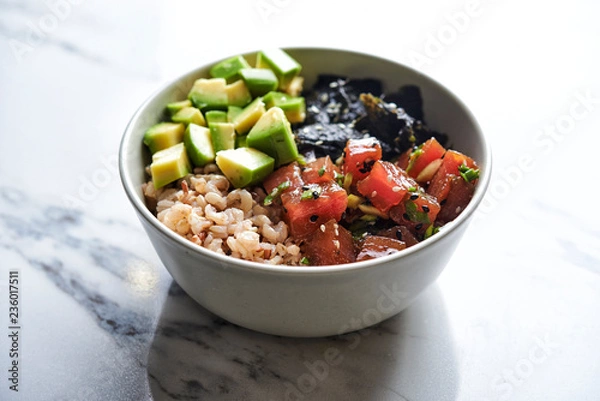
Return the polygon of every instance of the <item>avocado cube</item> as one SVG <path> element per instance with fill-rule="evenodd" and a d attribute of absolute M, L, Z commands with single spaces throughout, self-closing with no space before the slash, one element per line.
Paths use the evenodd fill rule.
<path fill-rule="evenodd" d="M 235 148 L 235 136 L 236 136 L 233 124 L 224 122 L 218 122 L 209 124 L 210 134 L 214 152 L 216 153 L 222 150 L 233 149 Z"/>
<path fill-rule="evenodd" d="M 243 108 L 242 107 L 234 106 L 228 106 L 227 113 L 227 122 L 229 122 L 233 123 L 233 121 L 243 110 Z"/>
<path fill-rule="evenodd" d="M 300 96 L 303 90 L 304 78 L 300 76 L 295 76 L 292 80 L 288 86 L 285 90 L 286 93 L 294 97 Z"/>
<path fill-rule="evenodd" d="M 241 113 L 234 118 L 233 123 L 235 130 L 238 135 L 244 135 L 248 133 L 252 127 L 266 111 L 265 105 L 260 97 L 257 98 L 244 108 Z"/>
<path fill-rule="evenodd" d="M 192 123 L 190 123 L 185 131 L 183 141 L 190 160 L 194 166 L 201 167 L 215 160 L 215 155 L 212 144 L 210 131 L 208 128 Z"/>
<path fill-rule="evenodd" d="M 172 116 L 176 114 L 177 112 L 186 107 L 192 107 L 192 103 L 189 99 L 181 101 L 173 102 L 167 104 L 167 111 L 168 109 L 170 115 Z"/>
<path fill-rule="evenodd" d="M 172 116 L 172 121 L 187 124 L 185 125 L 192 123 L 197 125 L 206 126 L 206 122 L 201 112 L 198 108 L 192 107 L 184 107 Z"/>
<path fill-rule="evenodd" d="M 290 123 L 299 123 L 304 122 L 306 115 L 305 99 L 302 97 L 293 97 L 288 94 L 280 92 L 273 91 L 262 97 L 268 110 L 272 107 L 278 107 L 282 109 Z"/>
<path fill-rule="evenodd" d="M 228 84 L 224 78 L 215 78 L 209 79 L 201 78 L 196 80 L 188 95 L 188 99 L 193 103 L 193 105 L 203 111 L 207 110 L 222 109 L 222 110 L 226 109 L 229 101 L 226 89 Z"/>
<path fill-rule="evenodd" d="M 249 68 L 250 66 L 244 57 L 240 55 L 233 57 L 222 61 L 213 66 L 210 71 L 210 75 L 215 78 L 224 78 L 229 83 L 233 82 L 240 78 L 239 71 L 244 68 Z"/>
<path fill-rule="evenodd" d="M 227 112 L 220 110 L 213 110 L 206 112 L 206 120 L 209 127 L 212 123 L 228 122 L 228 117 Z"/>
<path fill-rule="evenodd" d="M 191 172 L 191 168 L 186 149 L 183 143 L 179 143 L 175 145 L 157 152 L 152 157 L 152 162 L 150 166 L 151 173 L 153 184 L 156 189 L 160 188 L 172 182 L 184 177 Z"/>
<path fill-rule="evenodd" d="M 149 148 L 152 155 L 159 151 L 170 147 L 178 143 L 182 142 L 185 129 L 184 123 L 177 123 L 163 122 L 152 126 L 145 132 L 143 141 Z"/>
<path fill-rule="evenodd" d="M 243 107 L 252 101 L 252 97 L 246 85 L 243 80 L 238 80 L 226 86 L 225 90 L 227 95 L 228 101 L 228 105 Z"/>
<path fill-rule="evenodd" d="M 278 78 L 279 84 L 278 89 L 285 90 L 291 82 L 293 78 L 299 74 L 301 70 L 301 65 L 284 51 L 280 49 L 269 49 L 258 52 L 256 66 L 258 68 L 268 68 L 272 70 Z"/>
<path fill-rule="evenodd" d="M 271 69 L 263 68 L 246 68 L 240 70 L 239 73 L 250 91 L 253 97 L 262 96 L 269 92 L 277 89 L 278 85 L 278 79 Z"/>
<path fill-rule="evenodd" d="M 275 159 L 275 167 L 297 160 L 299 155 L 294 136 L 292 132 L 290 124 L 281 108 L 277 107 L 273 107 L 263 114 L 250 131 L 247 138 L 247 146 L 257 149 L 267 154 Z"/>
<path fill-rule="evenodd" d="M 250 148 L 236 148 L 238 149 L 225 150 L 218 152 L 216 156 L 216 164 L 234 187 L 239 188 L 258 184 L 264 180 L 274 169 L 274 159 L 268 155 L 256 149 Z"/>

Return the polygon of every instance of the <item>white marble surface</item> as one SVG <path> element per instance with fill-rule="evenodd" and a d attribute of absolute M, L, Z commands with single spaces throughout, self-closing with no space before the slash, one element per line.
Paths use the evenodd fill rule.
<path fill-rule="evenodd" d="M 383 1 L 336 4 L 321 1 L 267 0 L 216 2 L 181 1 L 159 2 L 1 0 L 0 11 L 0 373 L 0 400 L 453 400 L 468 401 L 525 400 L 599 400 L 600 391 L 600 215 L 597 211 L 598 179 L 594 174 L 600 142 L 599 6 L 584 0 L 562 3 L 503 1 L 400 2 L 393 10 Z M 233 326 L 196 305 L 174 284 L 154 252 L 122 191 L 115 164 L 119 138 L 131 114 L 154 89 L 174 76 L 209 60 L 270 45 L 342 47 L 370 52 L 416 65 L 459 95 L 473 110 L 494 147 L 494 178 L 489 195 L 443 275 L 411 308 L 367 332 L 326 339 L 289 339 L 263 335 Z M 9 390 L 8 270 L 21 272 L 20 392 Z M 338 364 L 323 370 L 324 355 L 330 347 L 339 350 Z M 443 35 L 443 44 L 434 44 L 436 35 Z"/>

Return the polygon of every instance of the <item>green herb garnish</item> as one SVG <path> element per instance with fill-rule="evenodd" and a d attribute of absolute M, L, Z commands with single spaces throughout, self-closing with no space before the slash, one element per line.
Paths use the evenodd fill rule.
<path fill-rule="evenodd" d="M 321 177 L 324 175 L 325 171 L 325 167 L 324 166 L 322 167 L 318 170 L 318 174 L 320 178 Z"/>
<path fill-rule="evenodd" d="M 343 175 L 345 174 L 341 174 L 334 170 L 334 178 L 338 185 L 343 186 L 345 176 Z"/>
<path fill-rule="evenodd" d="M 435 227 L 432 225 L 430 225 L 427 229 L 424 234 L 424 239 L 426 239 L 439 232 L 439 227 Z"/>
<path fill-rule="evenodd" d="M 418 210 L 417 206 L 414 202 L 410 201 L 406 201 L 405 204 L 406 213 L 411 221 L 419 223 L 427 224 L 431 224 L 428 213 Z"/>
<path fill-rule="evenodd" d="M 412 186 L 408 188 L 408 191 L 411 192 L 416 192 L 417 190 L 418 189 L 414 186 Z"/>
<path fill-rule="evenodd" d="M 265 197 L 264 201 L 264 205 L 267 206 L 271 205 L 275 199 L 279 197 L 283 192 L 284 191 L 290 187 L 291 183 L 289 180 L 283 182 L 273 189 L 269 195 Z"/>
<path fill-rule="evenodd" d="M 405 170 L 407 173 L 413 168 L 415 163 L 419 156 L 421 156 L 424 152 L 422 149 L 422 144 L 417 148 L 411 152 L 409 159 L 409 163 L 406 169 Z"/>
<path fill-rule="evenodd" d="M 465 181 L 469 183 L 479 178 L 479 174 L 480 170 L 478 169 L 469 168 L 466 164 L 461 164 L 458 168 L 460 174 Z"/>
<path fill-rule="evenodd" d="M 310 185 L 302 188 L 305 190 L 303 191 L 301 196 L 301 200 L 305 200 L 316 199 L 321 195 L 322 191 L 323 190 L 321 186 L 314 184 Z"/>
<path fill-rule="evenodd" d="M 309 265 L 310 263 L 309 259 L 306 257 L 302 257 L 302 259 L 300 261 L 301 264 L 305 265 Z"/>
<path fill-rule="evenodd" d="M 304 166 L 308 163 L 307 162 L 304 156 L 300 154 L 296 160 L 300 166 Z"/>

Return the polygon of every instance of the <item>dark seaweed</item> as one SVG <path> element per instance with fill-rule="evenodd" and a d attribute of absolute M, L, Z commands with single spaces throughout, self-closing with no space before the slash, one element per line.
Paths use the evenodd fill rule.
<path fill-rule="evenodd" d="M 299 152 L 303 154 L 312 153 L 315 158 L 322 157 L 329 155 L 334 161 L 342 155 L 345 146 L 348 139 L 355 139 L 364 137 L 365 135 L 343 123 L 316 123 L 310 125 L 304 126 L 296 130 L 295 134 L 297 139 Z"/>
<path fill-rule="evenodd" d="M 406 85 L 401 87 L 398 91 L 383 96 L 383 100 L 387 103 L 393 103 L 402 108 L 410 116 L 417 120 L 424 121 L 423 102 L 419 87 L 414 85 Z"/>
<path fill-rule="evenodd" d="M 307 110 L 306 125 L 318 123 L 322 124 L 337 123 L 349 124 L 366 113 L 364 105 L 360 100 L 360 93 L 371 93 L 377 96 L 382 95 L 382 87 L 380 81 L 373 79 L 347 79 L 343 77 L 335 75 L 320 75 L 311 92 L 305 96 Z"/>
<path fill-rule="evenodd" d="M 381 81 L 374 79 L 350 79 L 335 75 L 320 75 L 312 90 L 305 95 L 307 114 L 305 123 L 295 129 L 299 151 L 304 154 L 312 151 L 316 157 L 328 155 L 334 160 L 341 156 L 347 140 L 369 136 L 377 137 L 382 146 L 384 158 L 391 159 L 410 148 L 420 144 L 433 136 L 444 146 L 447 141 L 447 135 L 430 130 L 423 122 L 422 100 L 419 88 L 413 85 L 402 86 L 399 90 L 384 97 Z"/>
<path fill-rule="evenodd" d="M 394 103 L 386 103 L 382 99 L 369 94 L 361 94 L 360 99 L 364 103 L 366 110 L 366 114 L 355 122 L 355 128 L 362 132 L 367 132 L 378 139 L 382 145 L 383 155 L 385 159 L 390 159 L 395 157 L 408 149 L 420 144 L 434 136 L 444 147 L 447 141 L 447 135 L 429 129 L 422 121 L 418 120 L 407 114 L 405 110 Z"/>

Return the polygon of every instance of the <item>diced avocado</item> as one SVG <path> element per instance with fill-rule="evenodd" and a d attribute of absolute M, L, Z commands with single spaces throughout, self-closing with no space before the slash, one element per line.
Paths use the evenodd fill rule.
<path fill-rule="evenodd" d="M 228 122 L 228 119 L 227 112 L 219 110 L 213 110 L 206 112 L 205 117 L 206 115 L 206 119 L 208 126 L 213 123 L 224 123 Z"/>
<path fill-rule="evenodd" d="M 249 68 L 250 66 L 243 56 L 239 55 L 222 61 L 213 66 L 210 71 L 210 75 L 215 78 L 222 78 L 226 79 L 228 83 L 230 83 L 240 78 L 239 70 L 245 68 Z"/>
<path fill-rule="evenodd" d="M 185 129 L 185 125 L 181 123 L 177 123 L 163 122 L 164 123 L 159 123 L 149 128 L 145 133 L 143 141 L 150 149 L 151 155 L 159 151 L 170 147 L 178 143 L 182 142 Z"/>
<path fill-rule="evenodd" d="M 237 135 L 235 139 L 235 148 L 247 147 L 247 135 Z"/>
<path fill-rule="evenodd" d="M 236 106 L 228 106 L 227 115 L 227 122 L 233 122 L 233 121 L 243 110 L 243 108 Z"/>
<path fill-rule="evenodd" d="M 281 108 L 277 107 L 273 107 L 263 114 L 250 131 L 247 138 L 247 146 L 258 149 L 269 155 L 275 159 L 275 167 L 291 162 L 297 159 L 299 155 L 290 124 Z"/>
<path fill-rule="evenodd" d="M 224 122 L 220 122 L 218 123 L 213 123 L 209 124 L 210 134 L 214 152 L 216 153 L 222 150 L 234 149 L 235 145 L 235 136 L 236 136 L 233 124 Z"/>
<path fill-rule="evenodd" d="M 292 80 L 286 89 L 286 93 L 290 95 L 295 97 L 299 96 L 302 92 L 303 90 L 304 78 L 300 76 L 295 76 Z"/>
<path fill-rule="evenodd" d="M 278 78 L 279 84 L 279 89 L 285 90 L 291 82 L 293 78 L 299 74 L 301 70 L 301 65 L 284 51 L 280 49 L 269 49 L 258 52 L 256 66 L 258 68 L 268 68 L 272 70 Z"/>
<path fill-rule="evenodd" d="M 210 130 L 205 127 L 190 123 L 187 128 L 183 138 L 185 147 L 189 157 L 194 166 L 201 167 L 215 160 L 215 155 L 212 144 Z"/>
<path fill-rule="evenodd" d="M 182 178 L 191 172 L 191 168 L 186 149 L 183 143 L 179 143 L 175 145 L 157 152 L 152 157 L 152 162 L 150 166 L 151 174 L 154 186 L 157 189 L 178 179 Z"/>
<path fill-rule="evenodd" d="M 168 109 L 170 115 L 172 116 L 176 114 L 177 112 L 186 107 L 190 107 L 192 106 L 192 102 L 188 99 L 186 100 L 169 103 L 167 105 L 167 111 Z"/>
<path fill-rule="evenodd" d="M 252 101 L 252 97 L 246 85 L 243 80 L 238 80 L 226 86 L 226 92 L 228 100 L 228 105 L 241 107 L 245 106 Z"/>
<path fill-rule="evenodd" d="M 217 109 L 226 109 L 229 102 L 227 90 L 227 81 L 223 78 L 215 78 L 209 79 L 201 78 L 196 80 L 188 95 L 193 105 L 203 111 Z"/>
<path fill-rule="evenodd" d="M 238 135 L 244 135 L 248 133 L 252 127 L 266 111 L 265 106 L 263 102 L 260 97 L 257 98 L 244 108 L 241 113 L 234 118 L 233 123 L 235 130 Z"/>
<path fill-rule="evenodd" d="M 294 97 L 285 93 L 272 91 L 263 97 L 267 109 L 274 107 L 280 107 L 284 112 L 287 118 L 290 123 L 299 123 L 304 122 L 306 115 L 305 99 L 302 97 Z"/>
<path fill-rule="evenodd" d="M 197 125 L 206 126 L 206 122 L 201 112 L 198 108 L 192 107 L 184 107 L 172 116 L 172 121 L 187 124 L 185 125 L 192 123 Z"/>
<path fill-rule="evenodd" d="M 247 68 L 239 70 L 239 73 L 250 91 L 253 97 L 261 96 L 264 95 L 270 91 L 276 90 L 278 86 L 278 79 L 271 69 L 264 68 Z"/>
<path fill-rule="evenodd" d="M 221 151 L 216 154 L 216 164 L 233 185 L 238 188 L 255 185 L 263 181 L 274 169 L 274 159 L 268 155 L 256 149 L 246 147 Z"/>

